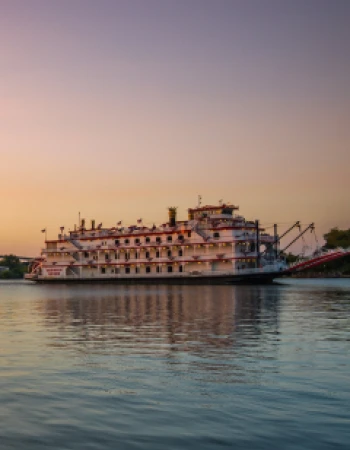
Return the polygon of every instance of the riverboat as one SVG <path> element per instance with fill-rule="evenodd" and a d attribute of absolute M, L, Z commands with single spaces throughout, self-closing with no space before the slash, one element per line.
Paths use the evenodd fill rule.
<path fill-rule="evenodd" d="M 208 283 L 266 283 L 283 274 L 288 269 L 284 259 L 280 257 L 278 249 L 279 239 L 275 229 L 274 235 L 268 234 L 259 224 L 259 220 L 249 221 L 237 213 L 238 207 L 231 204 L 220 203 L 216 205 L 203 206 L 199 203 L 197 207 L 189 208 L 187 220 L 177 220 L 177 207 L 168 207 L 168 221 L 162 225 L 144 226 L 142 219 L 137 220 L 137 225 L 123 226 L 121 220 L 111 227 L 103 227 L 101 223 L 96 226 L 95 220 L 91 220 L 91 225 L 87 228 L 85 219 L 81 219 L 71 232 L 65 233 L 62 226 L 56 240 L 45 240 L 46 247 L 41 251 L 41 256 L 33 261 L 26 279 L 38 282 L 102 282 L 137 283 Z"/>

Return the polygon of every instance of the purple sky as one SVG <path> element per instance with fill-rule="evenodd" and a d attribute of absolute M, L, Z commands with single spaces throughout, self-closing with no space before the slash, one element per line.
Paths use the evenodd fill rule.
<path fill-rule="evenodd" d="M 0 0 L 0 187 L 5 196 L 1 199 L 3 218 L 0 228 L 0 252 L 11 251 L 31 254 L 36 252 L 42 238 L 38 230 L 47 225 L 53 238 L 61 225 L 72 226 L 80 209 L 83 216 L 111 226 L 118 220 L 133 222 L 140 216 L 147 222 L 164 222 L 167 205 L 178 205 L 180 217 L 185 217 L 186 208 L 195 204 L 198 192 L 202 194 L 204 203 L 215 203 L 222 198 L 240 205 L 241 213 L 252 219 L 259 218 L 265 223 L 287 223 L 299 219 L 306 223 L 314 220 L 322 234 L 332 226 L 349 227 L 350 107 L 350 1 L 330 0 L 276 1 L 192 0 L 64 1 Z"/>

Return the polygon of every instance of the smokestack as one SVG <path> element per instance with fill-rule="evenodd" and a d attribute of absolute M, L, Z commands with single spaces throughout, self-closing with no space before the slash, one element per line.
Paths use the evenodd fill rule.
<path fill-rule="evenodd" d="M 81 219 L 81 228 L 84 229 L 85 229 L 85 219 Z"/>
<path fill-rule="evenodd" d="M 176 225 L 176 216 L 177 208 L 175 207 L 170 207 L 168 208 L 169 214 L 169 223 L 170 227 L 175 227 Z"/>
<path fill-rule="evenodd" d="M 91 229 L 94 230 L 95 228 L 95 220 L 91 220 Z"/>

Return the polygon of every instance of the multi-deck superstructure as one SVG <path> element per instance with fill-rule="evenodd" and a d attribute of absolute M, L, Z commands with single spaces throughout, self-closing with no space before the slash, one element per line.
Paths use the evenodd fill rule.
<path fill-rule="evenodd" d="M 161 282 L 180 283 L 197 282 L 220 283 L 225 282 L 232 283 L 245 281 L 254 282 L 270 281 L 286 269 L 285 262 L 278 257 L 278 237 L 266 234 L 257 221 L 248 221 L 236 212 L 239 208 L 231 204 L 221 204 L 214 206 L 199 206 L 188 209 L 188 220 L 177 221 L 177 208 L 173 207 L 169 208 L 169 220 L 161 225 L 149 227 L 143 226 L 141 218 L 136 226 L 123 227 L 120 221 L 115 227 L 106 228 L 92 220 L 88 228 L 84 219 L 65 235 L 63 226 L 56 240 L 46 240 L 46 248 L 42 250 L 41 257 L 34 261 L 30 272 L 25 278 L 40 282 L 57 281 L 92 281 L 139 282 Z"/>

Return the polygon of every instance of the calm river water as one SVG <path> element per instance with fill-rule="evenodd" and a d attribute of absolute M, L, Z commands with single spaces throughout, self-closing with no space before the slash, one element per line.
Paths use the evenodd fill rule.
<path fill-rule="evenodd" d="M 299 280 L 271 286 L 63 286 L 42 286 L 19 282 L 0 282 L 0 449 L 148 449 L 279 449 L 348 449 L 350 445 L 350 279 L 344 280 Z"/>

